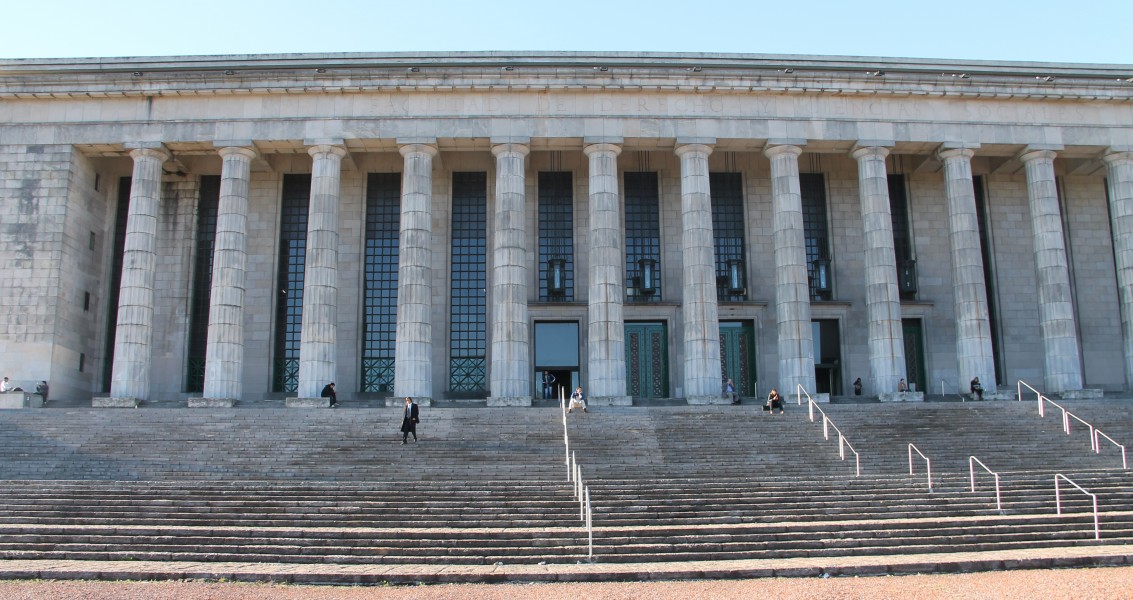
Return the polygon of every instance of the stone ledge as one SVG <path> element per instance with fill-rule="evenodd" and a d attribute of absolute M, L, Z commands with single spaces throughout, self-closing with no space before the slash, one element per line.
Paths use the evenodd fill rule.
<path fill-rule="evenodd" d="M 316 397 L 312 398 L 288 397 L 285 401 L 285 406 L 288 408 L 330 408 L 330 402 L 329 398 Z"/>
<path fill-rule="evenodd" d="M 489 407 L 527 407 L 532 406 L 532 396 L 520 396 L 518 397 L 488 397 L 485 404 Z M 402 405 L 404 405 L 404 399 L 402 399 Z"/>
<path fill-rule="evenodd" d="M 236 403 L 236 399 L 230 398 L 188 398 L 188 407 L 193 408 L 230 408 L 234 407 Z"/>
<path fill-rule="evenodd" d="M 1064 391 L 1059 394 L 1060 398 L 1067 400 L 1096 399 L 1102 399 L 1104 396 L 1103 390 L 1099 389 L 1081 389 L 1079 390 L 1068 390 Z"/>
<path fill-rule="evenodd" d="M 879 395 L 879 400 L 882 402 L 924 402 L 924 392 L 897 392 L 883 393 Z"/>
<path fill-rule="evenodd" d="M 44 404 L 42 396 L 38 394 L 26 392 L 9 392 L 0 394 L 0 409 L 42 408 Z"/>
<path fill-rule="evenodd" d="M 814 393 L 809 396 L 815 403 L 824 404 L 830 404 L 830 393 Z M 790 394 L 788 395 L 784 395 L 784 403 L 788 403 L 794 405 L 798 405 L 802 404 L 798 398 L 799 394 Z M 761 403 L 766 405 L 766 399 L 764 398 Z"/>
<path fill-rule="evenodd" d="M 731 404 L 731 399 L 717 395 L 706 395 L 704 396 L 690 396 L 686 397 L 686 400 L 689 405 L 708 405 L 717 404 L 726 405 Z"/>
<path fill-rule="evenodd" d="M 138 399 L 133 397 L 96 397 L 92 399 L 92 408 L 136 408 L 140 405 Z"/>
<path fill-rule="evenodd" d="M 405 407 L 404 397 L 389 397 L 385 399 L 385 407 Z M 432 400 L 431 398 L 419 397 L 411 397 L 414 403 L 418 404 L 419 407 L 424 407 L 431 406 Z"/>
<path fill-rule="evenodd" d="M 628 396 L 596 396 L 585 399 L 588 406 L 633 406 L 632 397 Z"/>

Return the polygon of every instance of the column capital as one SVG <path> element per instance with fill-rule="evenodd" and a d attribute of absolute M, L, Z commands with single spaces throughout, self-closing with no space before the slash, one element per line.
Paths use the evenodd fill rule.
<path fill-rule="evenodd" d="M 1125 147 L 1110 147 L 1102 157 L 1102 160 L 1108 165 L 1133 161 L 1133 148 Z"/>
<path fill-rule="evenodd" d="M 493 155 L 498 157 L 502 154 L 519 154 L 525 157 L 530 154 L 530 148 L 526 143 L 510 142 L 496 143 L 490 148 Z"/>
<path fill-rule="evenodd" d="M 596 152 L 611 152 L 616 156 L 620 155 L 622 148 L 620 145 L 612 143 L 604 143 L 595 143 L 584 146 L 583 152 L 587 157 Z"/>
<path fill-rule="evenodd" d="M 942 161 L 946 161 L 950 159 L 961 158 L 969 161 L 975 154 L 975 149 L 968 147 L 942 147 L 936 153 L 938 158 Z"/>
<path fill-rule="evenodd" d="M 624 138 L 620 136 L 585 136 L 583 139 L 583 145 L 585 146 L 603 144 L 609 144 L 620 145 L 624 143 Z"/>
<path fill-rule="evenodd" d="M 419 143 L 415 142 L 402 144 L 399 139 L 399 151 L 403 156 L 407 156 L 411 154 L 426 154 L 432 157 L 436 157 L 439 153 L 439 151 L 435 144 L 425 143 Z"/>
<path fill-rule="evenodd" d="M 765 147 L 763 154 L 768 158 L 771 159 L 781 155 L 791 155 L 796 157 L 802 154 L 802 148 L 798 145 L 791 144 L 769 145 Z"/>
<path fill-rule="evenodd" d="M 1032 149 L 1032 147 L 1028 147 L 1019 155 L 1018 159 L 1025 164 L 1035 160 L 1048 160 L 1052 161 L 1057 157 L 1057 153 L 1055 150 L 1047 149 Z"/>
<path fill-rule="evenodd" d="M 251 160 L 258 158 L 259 154 L 254 148 L 247 146 L 226 146 L 218 149 L 218 154 L 223 158 L 230 156 L 242 156 Z"/>
<path fill-rule="evenodd" d="M 851 152 L 851 157 L 855 159 L 860 159 L 864 157 L 875 157 L 884 158 L 888 156 L 890 152 L 886 142 L 861 141 L 855 144 Z M 888 144 L 893 145 L 890 141 Z"/>
<path fill-rule="evenodd" d="M 319 144 L 311 145 L 308 149 L 308 154 L 314 158 L 317 154 L 332 154 L 342 158 L 348 153 L 345 147 L 341 145 L 327 143 L 329 144 Z"/>
<path fill-rule="evenodd" d="M 129 156 L 135 160 L 145 157 L 157 159 L 163 163 L 171 159 L 172 155 L 165 146 L 160 144 L 156 146 L 147 146 L 135 147 L 129 151 Z"/>
<path fill-rule="evenodd" d="M 673 152 L 680 158 L 686 154 L 695 152 L 702 153 L 707 157 L 712 153 L 713 149 L 712 145 L 701 143 L 686 143 L 682 144 L 678 143 Z"/>

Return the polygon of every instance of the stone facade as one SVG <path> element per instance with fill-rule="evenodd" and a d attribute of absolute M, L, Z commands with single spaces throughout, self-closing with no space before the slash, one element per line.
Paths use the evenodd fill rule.
<path fill-rule="evenodd" d="M 332 379 L 342 400 L 381 401 L 390 394 L 525 404 L 538 393 L 539 323 L 576 323 L 577 365 L 558 365 L 601 403 L 664 395 L 712 402 L 735 350 L 721 341 L 738 325 L 751 339 L 744 356 L 754 395 L 801 384 L 813 393 L 844 393 L 861 376 L 867 396 L 892 393 L 901 377 L 914 378 L 926 393 L 965 391 L 971 376 L 1005 389 L 1021 378 L 1049 392 L 1128 389 L 1133 372 L 1128 216 L 1133 176 L 1133 91 L 1128 66 L 1010 64 L 724 55 L 466 54 L 448 55 L 349 55 L 0 61 L 0 301 L 7 309 L 0 339 L 0 371 L 25 388 L 49 379 L 54 399 L 115 398 L 177 403 L 190 397 L 244 401 L 313 396 Z M 396 172 L 402 179 L 397 251 L 396 358 L 392 385 L 376 384 L 363 360 L 368 174 Z M 280 390 L 281 190 L 289 174 L 312 174 L 297 390 Z M 481 338 L 467 342 L 452 324 L 468 318 L 450 290 L 464 255 L 453 250 L 455 175 L 483 173 L 483 283 Z M 570 172 L 571 296 L 548 291 L 546 258 L 564 250 L 540 246 L 542 172 Z M 226 251 L 205 257 L 196 241 L 201 176 L 221 176 L 232 148 L 248 169 L 237 173 L 239 227 L 226 222 Z M 714 201 L 709 175 L 738 173 L 742 212 L 741 290 L 721 291 L 732 284 L 710 218 Z M 209 366 L 203 390 L 190 390 L 194 265 L 214 260 Z M 812 250 L 798 178 L 821 173 L 830 292 L 814 297 Z M 627 205 L 626 174 L 656 174 L 656 247 L 635 245 Z M 908 290 L 895 251 L 895 233 L 906 237 L 916 276 Z M 892 210 L 891 185 L 903 185 L 905 224 Z M 658 289 L 644 284 L 644 251 Z M 124 225 L 118 217 L 121 202 L 131 203 Z M 635 380 L 635 369 L 648 369 L 651 381 Z M 456 381 L 458 364 L 472 383 Z"/>

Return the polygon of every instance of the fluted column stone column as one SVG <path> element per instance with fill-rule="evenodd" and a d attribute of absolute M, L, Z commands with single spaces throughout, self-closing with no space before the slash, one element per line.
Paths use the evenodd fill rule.
<path fill-rule="evenodd" d="M 94 398 L 91 406 L 102 407 L 135 406 L 140 402 L 149 400 L 152 357 L 152 345 L 155 277 L 156 271 L 156 241 L 161 190 L 162 165 L 171 155 L 162 147 L 135 148 L 130 153 L 133 165 L 115 336 L 110 398 Z"/>
<path fill-rule="evenodd" d="M 798 157 L 803 150 L 798 146 L 786 144 L 767 147 L 764 153 L 770 160 L 773 216 L 773 241 L 774 247 L 778 366 L 778 388 L 789 397 L 796 396 L 798 384 L 813 396 L 816 392 L 814 346 L 812 332 L 809 279 L 806 259 L 805 234 L 798 166 Z"/>
<path fill-rule="evenodd" d="M 339 221 L 339 197 L 342 159 L 347 152 L 343 146 L 331 144 L 318 144 L 310 147 L 308 152 L 312 158 L 312 178 L 306 247 L 298 384 L 298 399 L 315 399 L 315 405 L 327 406 L 330 401 L 318 398 L 322 388 L 335 380 L 336 370 Z"/>
<path fill-rule="evenodd" d="M 1112 150 L 1103 157 L 1108 169 L 1109 202 L 1112 223 L 1113 241 L 1120 301 L 1126 381 L 1128 387 L 1133 387 L 1133 151 Z"/>
<path fill-rule="evenodd" d="M 858 163 L 861 209 L 864 230 L 865 274 L 871 388 L 880 395 L 896 393 L 899 380 L 906 378 L 906 373 L 900 300 L 898 288 L 892 221 L 885 161 L 889 151 L 883 146 L 861 145 L 851 153 Z"/>
<path fill-rule="evenodd" d="M 584 152 L 589 160 L 589 265 L 587 346 L 588 350 L 588 391 L 591 402 L 602 404 L 628 404 L 630 400 L 626 393 L 625 338 L 623 304 L 625 295 L 624 278 L 624 250 L 620 216 L 617 158 L 621 151 L 620 145 L 608 143 L 597 143 L 584 146 Z"/>
<path fill-rule="evenodd" d="M 432 162 L 438 151 L 435 145 L 423 143 L 406 143 L 399 148 L 404 160 L 399 241 L 399 254 L 394 386 L 396 398 L 409 396 L 420 402 L 430 402 L 433 396 L 432 361 L 432 187 Z"/>
<path fill-rule="evenodd" d="M 971 159 L 976 150 L 969 148 L 946 148 L 937 153 L 944 166 L 945 187 L 949 209 L 949 228 L 955 317 L 956 323 L 956 344 L 959 379 L 956 385 L 964 392 L 973 378 L 979 377 L 986 393 L 993 393 L 997 387 L 985 276 L 971 166 Z"/>
<path fill-rule="evenodd" d="M 251 163 L 257 153 L 250 147 L 224 147 L 218 151 L 223 160 L 212 267 L 212 279 L 206 352 L 205 378 L 202 398 L 190 398 L 189 406 L 231 406 L 242 397 L 242 382 L 244 359 L 244 327 L 247 218 Z"/>
<path fill-rule="evenodd" d="M 720 342 L 715 260 L 708 160 L 713 147 L 700 143 L 688 143 L 676 147 L 675 152 L 680 159 L 681 184 L 682 298 L 681 306 L 684 361 L 684 393 L 689 404 L 698 404 L 727 402 L 722 397 Z"/>
<path fill-rule="evenodd" d="M 1026 171 L 1038 284 L 1039 318 L 1044 351 L 1044 383 L 1047 394 L 1081 390 L 1083 386 L 1080 349 L 1072 300 L 1069 272 L 1053 162 L 1057 153 L 1050 150 L 1032 150 L 1021 155 Z"/>
<path fill-rule="evenodd" d="M 489 406 L 530 405 L 533 374 L 530 361 L 530 335 L 528 321 L 528 277 L 526 243 L 525 159 L 529 152 L 528 145 L 517 143 L 505 143 L 493 146 L 492 151 L 496 158 L 496 192 L 493 235 L 493 252 L 491 286 L 491 350 L 490 385 L 492 396 L 488 398 Z"/>

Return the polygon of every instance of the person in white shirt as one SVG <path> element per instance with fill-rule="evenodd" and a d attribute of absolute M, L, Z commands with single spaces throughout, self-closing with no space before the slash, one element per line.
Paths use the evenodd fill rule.
<path fill-rule="evenodd" d="M 8 377 L 4 377 L 0 383 L 0 393 L 6 393 L 12 390 L 12 386 L 10 382 Z"/>
<path fill-rule="evenodd" d="M 576 408 L 581 408 L 583 412 L 588 412 L 585 403 L 583 391 L 581 385 L 575 389 L 570 398 L 570 402 L 568 408 L 568 412 L 572 412 Z"/>

